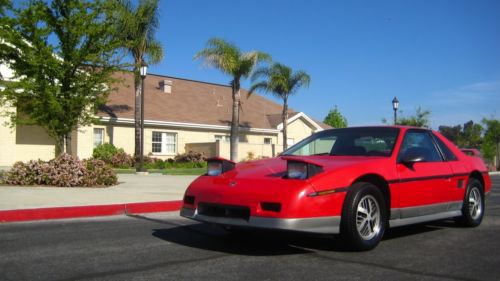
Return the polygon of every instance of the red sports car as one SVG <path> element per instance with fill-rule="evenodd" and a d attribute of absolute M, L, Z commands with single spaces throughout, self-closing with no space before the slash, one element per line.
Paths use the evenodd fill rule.
<path fill-rule="evenodd" d="M 339 234 L 354 250 L 366 250 L 374 248 L 378 244 L 387 228 L 447 218 L 453 218 L 462 225 L 473 227 L 480 224 L 484 215 L 485 199 L 491 189 L 491 180 L 483 163 L 479 158 L 467 156 L 449 141 L 437 132 L 420 128 L 397 126 L 379 127 L 357 127 L 327 130 L 314 134 L 288 149 L 278 157 L 274 158 L 236 164 L 221 158 L 208 159 L 208 172 L 191 183 L 185 193 L 181 215 L 198 221 L 212 223 L 234 228 L 249 227 L 329 234 Z"/>

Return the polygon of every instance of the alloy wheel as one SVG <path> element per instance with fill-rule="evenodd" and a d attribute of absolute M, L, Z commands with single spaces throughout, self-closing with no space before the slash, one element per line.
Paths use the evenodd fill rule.
<path fill-rule="evenodd" d="M 357 207 L 356 218 L 356 222 L 357 230 L 362 239 L 369 240 L 378 235 L 381 229 L 381 224 L 380 217 L 381 217 L 379 205 L 377 201 L 374 197 L 370 195 L 365 195 L 359 202 Z"/>
<path fill-rule="evenodd" d="M 478 219 L 481 216 L 482 212 L 482 198 L 479 190 L 477 187 L 473 187 L 470 192 L 468 200 L 470 216 L 474 220 Z"/>

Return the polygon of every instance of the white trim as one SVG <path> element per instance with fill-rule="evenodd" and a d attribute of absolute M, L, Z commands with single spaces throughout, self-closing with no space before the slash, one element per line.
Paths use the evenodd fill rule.
<path fill-rule="evenodd" d="M 302 118 L 304 119 L 312 125 L 317 130 L 315 130 L 316 132 L 321 131 L 324 129 L 320 126 L 313 120 L 304 113 L 303 112 L 299 112 L 299 113 L 295 115 L 287 120 L 287 124 L 289 124 L 297 119 Z M 283 123 L 280 123 L 277 127 L 278 130 L 283 130 Z"/>
<path fill-rule="evenodd" d="M 93 127 L 92 129 L 92 133 L 93 142 L 92 144 L 94 149 L 97 145 L 101 145 L 105 143 L 105 137 L 106 129 L 102 127 Z M 102 132 L 101 138 L 100 141 L 99 139 L 100 143 L 96 145 L 96 141 L 95 134 L 96 130 L 101 130 Z"/>
<path fill-rule="evenodd" d="M 201 129 L 209 129 L 216 130 L 229 131 L 231 126 L 213 125 L 206 124 L 188 123 L 176 122 L 164 121 L 148 120 L 144 120 L 144 125 L 152 125 L 170 127 L 192 128 Z M 100 120 L 104 122 L 114 123 L 131 124 L 135 124 L 134 119 L 130 118 L 120 118 L 104 117 L 100 117 Z M 276 134 L 280 132 L 280 131 L 276 129 L 272 129 L 252 128 L 240 127 L 240 131 L 248 132 L 267 133 L 271 133 Z"/>

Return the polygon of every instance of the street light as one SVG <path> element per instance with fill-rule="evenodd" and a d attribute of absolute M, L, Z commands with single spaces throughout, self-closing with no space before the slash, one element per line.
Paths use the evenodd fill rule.
<path fill-rule="evenodd" d="M 397 123 L 397 112 L 399 105 L 399 100 L 396 98 L 398 97 L 394 97 L 393 101 L 392 99 L 392 104 L 394 112 L 394 125 L 398 124 Z"/>
<path fill-rule="evenodd" d="M 140 119 L 141 127 L 140 131 L 141 129 L 140 136 L 141 134 L 140 147 L 140 164 L 138 168 L 138 172 L 144 172 L 146 171 L 144 167 L 144 108 L 145 88 L 145 84 L 144 82 L 147 75 L 147 69 L 148 65 L 143 61 L 141 64 L 140 70 L 141 82 L 141 121 Z"/>

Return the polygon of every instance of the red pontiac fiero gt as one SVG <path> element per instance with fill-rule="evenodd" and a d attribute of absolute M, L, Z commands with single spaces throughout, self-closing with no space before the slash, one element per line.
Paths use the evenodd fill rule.
<path fill-rule="evenodd" d="M 491 191 L 491 181 L 484 164 L 480 158 L 467 156 L 439 133 L 426 129 L 398 126 L 388 127 L 360 127 L 326 130 L 312 135 L 288 149 L 280 157 L 236 164 L 221 158 L 208 159 L 208 173 L 199 177 L 186 190 L 181 215 L 199 221 L 213 223 L 228 227 L 250 227 L 330 234 L 339 234 L 354 250 L 366 250 L 374 248 L 381 239 L 386 228 L 448 218 L 453 218 L 462 225 L 473 227 L 481 223 L 485 208 L 485 197 Z"/>

